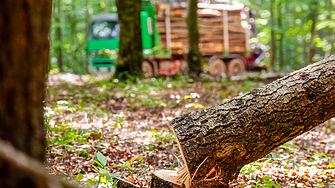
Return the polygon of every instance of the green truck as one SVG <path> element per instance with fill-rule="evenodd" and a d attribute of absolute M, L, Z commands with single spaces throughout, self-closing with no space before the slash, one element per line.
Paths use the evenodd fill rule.
<path fill-rule="evenodd" d="M 140 14 L 141 24 L 141 29 L 144 59 L 142 65 L 142 69 L 145 76 L 171 75 L 185 71 L 187 67 L 186 58 L 187 49 L 180 50 L 175 50 L 178 43 L 178 35 L 175 34 L 179 32 L 176 28 L 180 28 L 186 22 L 174 22 L 174 11 L 178 12 L 179 10 L 171 8 L 169 4 L 162 4 L 154 6 L 154 3 L 150 0 L 142 0 L 142 10 Z M 117 60 L 117 55 L 119 44 L 119 36 L 120 30 L 118 22 L 118 15 L 114 12 L 113 14 L 99 15 L 94 16 L 90 26 L 87 45 L 88 53 L 89 72 L 93 74 L 98 72 L 105 73 L 109 72 L 113 73 L 115 70 L 115 64 Z M 261 70 L 266 68 L 255 65 L 261 61 L 265 54 L 263 50 L 257 49 L 250 50 L 248 42 L 244 42 L 242 51 L 234 51 L 220 50 L 213 53 L 205 53 L 205 48 L 203 55 L 209 58 L 208 63 L 209 73 L 213 75 L 220 75 L 227 74 L 234 75 L 242 73 L 246 70 Z M 228 13 L 223 18 L 223 25 L 225 19 L 227 24 L 222 27 L 222 37 L 226 42 L 222 41 L 222 49 L 224 44 L 225 49 L 234 49 L 227 46 L 234 40 L 229 38 L 231 36 L 230 25 L 228 28 Z M 164 17 L 161 16 L 162 11 L 162 7 L 164 7 L 163 13 Z M 247 33 L 241 36 L 249 37 Z M 226 9 L 222 7 L 222 12 Z M 184 30 L 180 30 L 187 35 Z M 200 51 L 202 52 L 201 44 Z"/>

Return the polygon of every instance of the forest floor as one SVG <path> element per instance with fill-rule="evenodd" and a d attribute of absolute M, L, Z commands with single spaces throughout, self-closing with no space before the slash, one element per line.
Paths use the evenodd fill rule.
<path fill-rule="evenodd" d="M 150 183 L 151 171 L 163 169 L 175 170 L 183 164 L 182 159 L 172 131 L 170 121 L 184 113 L 200 110 L 220 104 L 229 99 L 264 85 L 264 82 L 219 80 L 213 81 L 209 78 L 198 81 L 185 77 L 150 79 L 133 83 L 125 83 L 114 80 L 110 81 L 104 77 L 79 76 L 68 74 L 49 75 L 45 112 L 45 116 L 48 146 L 45 165 L 48 172 L 88 187 L 106 186 L 113 187 L 116 176 L 143 187 L 148 187 Z M 281 146 L 265 157 L 242 168 L 237 180 L 230 183 L 230 187 L 335 187 L 335 118 L 322 124 L 308 132 Z"/>

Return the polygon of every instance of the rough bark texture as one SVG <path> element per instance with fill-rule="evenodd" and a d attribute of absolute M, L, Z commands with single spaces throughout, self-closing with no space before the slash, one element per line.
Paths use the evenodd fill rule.
<path fill-rule="evenodd" d="M 198 8 L 198 5 L 197 7 L 198 0 L 189 0 L 188 3 L 188 12 L 186 20 L 187 21 L 188 35 L 189 46 L 187 55 L 187 59 L 189 68 L 189 74 L 196 77 L 197 76 L 202 72 L 201 59 L 201 54 L 199 50 L 199 38 L 198 17 L 197 12 Z"/>
<path fill-rule="evenodd" d="M 142 54 L 142 43 L 140 21 L 140 13 L 142 4 L 140 0 L 116 0 L 116 4 L 117 8 L 120 27 L 120 40 L 119 47 L 118 60 L 116 66 L 116 72 L 115 76 L 119 77 L 120 73 L 127 71 L 131 75 L 138 77 L 143 77 L 142 66 L 143 57 Z M 123 75 L 122 79 L 126 78 L 124 74 Z"/>
<path fill-rule="evenodd" d="M 49 42 L 48 38 L 50 26 L 52 7 L 52 1 L 46 1 L 32 0 L 28 1 L 22 0 L 0 1 L 0 95 L 0 139 L 10 142 L 15 148 L 40 161 L 43 162 L 45 157 L 45 139 L 43 113 L 43 102 L 45 94 L 45 79 L 48 68 L 49 54 Z M 12 188 L 25 187 L 38 187 L 36 183 L 39 180 L 34 180 L 28 177 L 23 173 L 14 168 L 6 161 L 0 159 L 0 187 Z"/>
<path fill-rule="evenodd" d="M 244 165 L 263 157 L 277 147 L 314 127 L 335 116 L 335 56 L 330 56 L 329 58 L 292 73 L 265 86 L 251 91 L 243 95 L 232 99 L 220 105 L 201 111 L 186 114 L 173 120 L 173 127 L 181 147 L 191 178 L 195 173 L 195 177 L 192 182 L 193 187 L 211 187 L 224 186 L 224 184 L 228 184 L 230 179 L 236 178 L 240 170 Z"/>

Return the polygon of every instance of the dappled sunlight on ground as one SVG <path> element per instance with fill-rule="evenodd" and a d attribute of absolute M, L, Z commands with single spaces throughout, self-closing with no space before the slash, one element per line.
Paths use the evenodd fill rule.
<path fill-rule="evenodd" d="M 107 161 L 104 168 L 107 173 L 119 175 L 130 182 L 147 187 L 150 181 L 151 172 L 160 169 L 176 169 L 181 166 L 183 162 L 171 128 L 171 120 L 181 114 L 203 109 L 217 105 L 233 97 L 265 84 L 259 82 L 222 80 L 218 83 L 207 79 L 197 83 L 187 78 L 181 78 L 174 80 L 169 78 L 155 79 L 148 79 L 135 84 L 91 78 L 86 80 L 78 81 L 77 76 L 73 79 L 57 80 L 55 76 L 53 81 L 49 81 L 45 111 L 45 116 L 48 145 L 46 167 L 50 173 L 74 180 L 78 174 L 84 174 L 80 182 L 82 185 L 98 180 L 99 174 L 96 168 L 97 164 L 94 160 L 99 152 L 105 156 Z M 264 158 L 245 166 L 242 170 L 237 180 L 231 183 L 231 187 L 269 187 L 273 186 L 292 187 L 329 187 L 335 183 L 334 167 L 335 145 L 335 120 L 331 120 L 281 146 Z"/>

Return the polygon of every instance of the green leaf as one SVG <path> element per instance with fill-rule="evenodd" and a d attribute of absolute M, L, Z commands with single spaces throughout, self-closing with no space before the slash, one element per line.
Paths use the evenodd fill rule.
<path fill-rule="evenodd" d="M 263 183 L 269 186 L 279 187 L 277 186 L 281 187 L 280 186 L 272 181 L 267 181 Z"/>
<path fill-rule="evenodd" d="M 131 165 L 129 161 L 126 161 L 125 165 L 126 167 L 130 167 L 130 165 Z"/>
<path fill-rule="evenodd" d="M 98 161 L 104 166 L 106 166 L 107 162 L 107 159 L 106 158 L 102 153 L 98 152 L 96 156 L 97 156 Z"/>
<path fill-rule="evenodd" d="M 335 168 L 335 163 L 331 163 L 327 165 L 327 167 L 334 168 Z"/>
<path fill-rule="evenodd" d="M 107 174 L 108 172 L 108 171 L 104 169 L 99 167 L 99 173 L 103 174 Z"/>
<path fill-rule="evenodd" d="M 76 180 L 81 181 L 83 178 L 83 174 L 79 173 L 81 174 L 79 174 L 76 176 Z"/>
<path fill-rule="evenodd" d="M 102 168 L 104 167 L 101 163 L 95 160 L 92 160 L 96 163 Z"/>
<path fill-rule="evenodd" d="M 110 173 L 106 174 L 106 180 L 110 182 L 112 182 L 112 179 L 119 177 L 121 177 L 121 175 L 113 173 Z"/>
<path fill-rule="evenodd" d="M 261 178 L 263 179 L 272 179 L 272 178 L 268 176 L 264 176 L 264 177 Z"/>
<path fill-rule="evenodd" d="M 113 173 L 110 174 L 112 178 L 121 177 L 121 175 Z"/>
<path fill-rule="evenodd" d="M 91 180 L 93 179 L 88 179 L 87 182 L 92 185 L 95 185 L 96 183 L 96 181 Z"/>
<path fill-rule="evenodd" d="M 98 171 L 99 171 L 97 167 L 93 165 L 91 166 Z"/>

